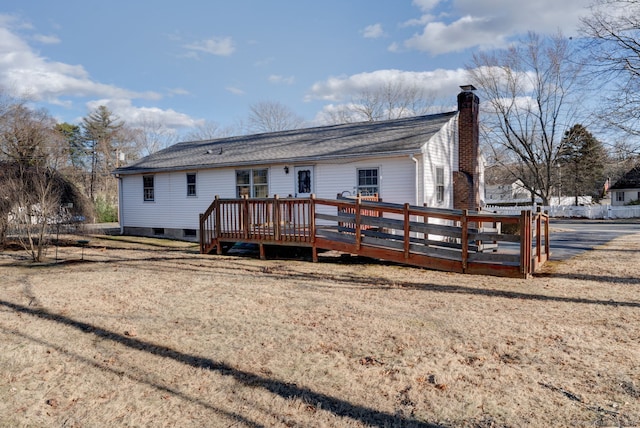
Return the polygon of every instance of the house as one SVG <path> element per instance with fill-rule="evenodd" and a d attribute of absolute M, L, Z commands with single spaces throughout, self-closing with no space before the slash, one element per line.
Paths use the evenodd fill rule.
<path fill-rule="evenodd" d="M 205 211 L 217 194 L 222 198 L 248 197 L 252 198 L 283 197 L 305 198 L 313 194 L 320 198 L 336 199 L 336 195 L 378 194 L 385 202 L 404 203 L 421 206 L 473 209 L 481 205 L 483 171 L 479 153 L 478 120 L 479 101 L 472 86 L 464 86 L 458 97 L 458 111 L 378 122 L 353 123 L 191 142 L 181 142 L 114 171 L 119 183 L 119 215 L 122 234 L 161 236 L 191 240 L 198 240 L 199 214 Z"/>
<path fill-rule="evenodd" d="M 530 191 L 526 189 L 521 179 L 514 178 L 513 174 L 509 172 L 507 168 L 500 165 L 493 165 L 485 169 L 484 196 L 484 200 L 487 205 L 507 205 L 530 204 L 532 200 L 532 195 Z"/>
<path fill-rule="evenodd" d="M 487 204 L 504 203 L 516 203 L 524 201 L 529 203 L 531 200 L 531 192 L 525 188 L 523 183 L 520 179 L 510 180 L 510 181 L 497 184 L 485 184 L 485 200 Z"/>
<path fill-rule="evenodd" d="M 630 203 L 636 201 L 640 201 L 640 164 L 639 164 L 625 174 L 608 189 L 611 195 L 611 206 L 617 206 L 627 205 Z"/>

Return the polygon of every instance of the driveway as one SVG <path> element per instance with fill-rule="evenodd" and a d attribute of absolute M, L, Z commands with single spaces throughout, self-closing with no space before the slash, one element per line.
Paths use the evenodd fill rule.
<path fill-rule="evenodd" d="M 640 233 L 640 219 L 612 220 L 593 220 L 552 218 L 550 222 L 550 242 L 551 260 L 565 260 L 610 241 L 622 235 Z"/>

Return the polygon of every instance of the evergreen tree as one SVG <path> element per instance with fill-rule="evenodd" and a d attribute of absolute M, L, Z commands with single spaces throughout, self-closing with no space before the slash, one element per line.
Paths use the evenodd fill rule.
<path fill-rule="evenodd" d="M 123 127 L 123 123 L 105 106 L 100 106 L 81 121 L 82 125 L 83 138 L 88 159 L 87 165 L 90 174 L 89 185 L 89 195 L 91 200 L 95 202 L 97 193 L 101 190 L 108 194 L 109 190 L 110 173 L 115 167 L 118 155 L 117 151 L 119 142 L 119 137 Z"/>
<path fill-rule="evenodd" d="M 82 129 L 77 125 L 66 123 L 58 123 L 55 128 L 58 133 L 62 136 L 66 146 L 65 148 L 68 154 L 68 161 L 69 165 L 75 168 L 84 168 L 84 163 L 85 151 L 84 142 L 82 136 Z"/>
<path fill-rule="evenodd" d="M 582 195 L 591 196 L 597 200 L 602 196 L 602 192 L 604 180 L 604 168 L 607 157 L 606 152 L 601 142 L 594 137 L 582 124 L 576 124 L 564 134 L 559 161 L 562 172 L 562 184 L 569 194 L 575 197 L 575 205 L 578 205 L 578 197 Z"/>

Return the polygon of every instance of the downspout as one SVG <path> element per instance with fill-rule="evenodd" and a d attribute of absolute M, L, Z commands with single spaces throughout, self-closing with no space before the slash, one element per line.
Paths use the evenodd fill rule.
<path fill-rule="evenodd" d="M 414 154 L 410 154 L 410 159 L 415 162 L 415 205 L 417 206 L 421 206 L 424 204 L 419 202 L 419 180 L 418 182 L 419 176 L 419 163 L 417 158 L 415 158 Z"/>
<path fill-rule="evenodd" d="M 122 182 L 122 178 L 119 174 L 115 176 L 118 180 L 118 220 L 120 228 L 120 235 L 124 235 L 124 231 L 123 212 L 124 212 L 123 207 L 123 199 Z"/>

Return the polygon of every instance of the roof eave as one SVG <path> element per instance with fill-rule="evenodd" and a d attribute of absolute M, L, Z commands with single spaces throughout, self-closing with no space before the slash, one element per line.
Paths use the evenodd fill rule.
<path fill-rule="evenodd" d="M 407 156 L 413 154 L 421 154 L 421 148 L 409 149 L 388 152 L 371 153 L 364 156 L 361 154 L 339 155 L 310 156 L 285 159 L 276 159 L 257 161 L 228 162 L 211 164 L 211 163 L 189 165 L 170 167 L 126 169 L 127 167 L 117 169 L 112 171 L 112 175 L 120 176 L 183 171 L 210 169 L 216 169 L 245 166 L 260 166 L 276 164 L 281 164 L 308 163 L 312 162 L 336 160 L 390 157 Z"/>

